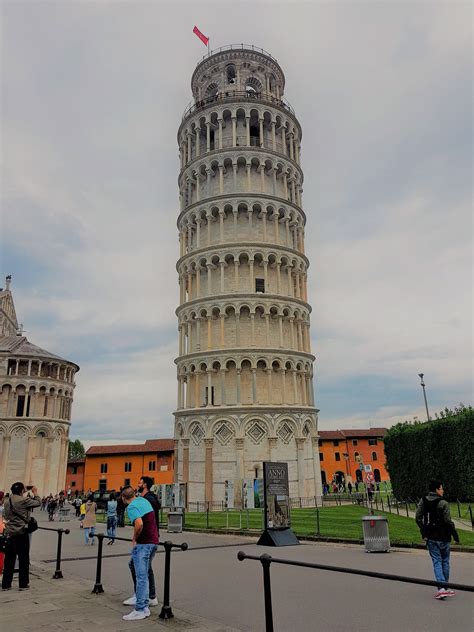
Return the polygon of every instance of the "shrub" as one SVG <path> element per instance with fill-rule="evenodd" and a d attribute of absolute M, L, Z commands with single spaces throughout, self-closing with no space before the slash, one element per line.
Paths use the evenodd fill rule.
<path fill-rule="evenodd" d="M 461 405 L 453 410 L 446 409 L 429 422 L 422 422 L 415 420 L 397 424 L 388 430 L 384 440 L 387 467 L 395 496 L 400 499 L 418 498 L 425 494 L 430 479 L 441 479 L 445 489 L 445 497 L 449 500 L 474 501 L 474 408 Z"/>

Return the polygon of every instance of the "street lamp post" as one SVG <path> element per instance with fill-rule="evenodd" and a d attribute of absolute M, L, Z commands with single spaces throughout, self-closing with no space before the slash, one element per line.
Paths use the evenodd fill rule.
<path fill-rule="evenodd" d="M 427 421 L 430 421 L 430 418 L 428 408 L 427 399 L 426 395 L 425 384 L 423 380 L 424 375 L 425 374 L 421 373 L 417 375 L 420 377 L 421 388 L 422 387 L 427 417 Z"/>

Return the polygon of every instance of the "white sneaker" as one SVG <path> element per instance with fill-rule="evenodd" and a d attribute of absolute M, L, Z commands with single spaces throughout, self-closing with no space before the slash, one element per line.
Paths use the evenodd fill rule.
<path fill-rule="evenodd" d="M 148 617 L 151 615 L 150 609 L 147 607 L 145 607 L 144 612 L 145 612 L 145 616 Z"/>
<path fill-rule="evenodd" d="M 136 595 L 134 595 L 128 599 L 124 601 L 123 600 L 123 605 L 136 605 Z"/>
<path fill-rule="evenodd" d="M 145 619 L 148 615 L 146 614 L 146 610 L 139 611 L 135 610 L 133 610 L 127 615 L 123 615 L 123 620 L 129 621 L 140 620 Z"/>
<path fill-rule="evenodd" d="M 152 599 L 150 597 L 149 601 L 149 606 L 158 606 L 158 601 L 157 597 L 156 597 Z"/>

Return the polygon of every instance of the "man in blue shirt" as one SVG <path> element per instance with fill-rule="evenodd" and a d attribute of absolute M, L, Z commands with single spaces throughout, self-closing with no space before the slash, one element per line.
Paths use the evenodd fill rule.
<path fill-rule="evenodd" d="M 158 531 L 155 516 L 152 505 L 143 496 L 135 497 L 135 491 L 129 485 L 122 490 L 122 499 L 127 508 L 127 515 L 134 528 L 132 543 L 133 547 L 131 560 L 135 569 L 136 579 L 136 598 L 135 609 L 127 615 L 122 616 L 124 620 L 140 620 L 150 616 L 149 603 L 149 590 L 148 573 L 158 545 Z"/>

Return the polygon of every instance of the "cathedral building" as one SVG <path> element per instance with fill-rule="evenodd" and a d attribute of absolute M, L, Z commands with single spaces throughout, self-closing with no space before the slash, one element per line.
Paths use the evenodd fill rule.
<path fill-rule="evenodd" d="M 313 497 L 321 495 L 317 418 L 313 389 L 313 357 L 310 341 L 310 306 L 307 293 L 308 260 L 304 249 L 306 218 L 302 203 L 303 177 L 301 158 L 302 129 L 293 109 L 284 98 L 285 78 L 282 68 L 272 55 L 254 46 L 226 46 L 206 55 L 198 64 L 191 77 L 193 101 L 185 111 L 177 133 L 180 158 L 179 188 L 180 206 L 178 221 L 180 254 L 177 266 L 181 299 L 178 308 L 179 354 L 177 358 L 178 399 L 175 413 L 175 482 L 188 484 L 188 501 L 228 502 L 228 506 L 243 506 L 243 491 L 262 478 L 262 461 L 285 461 L 289 464 L 290 496 Z"/>
<path fill-rule="evenodd" d="M 20 480 L 26 485 L 37 485 L 39 495 L 53 494 L 63 490 L 66 476 L 69 432 L 76 372 L 80 369 L 77 365 L 31 343 L 23 334 L 17 320 L 11 289 L 11 276 L 7 276 L 5 289 L 0 289 L 0 490 L 9 491 L 11 484 Z"/>

